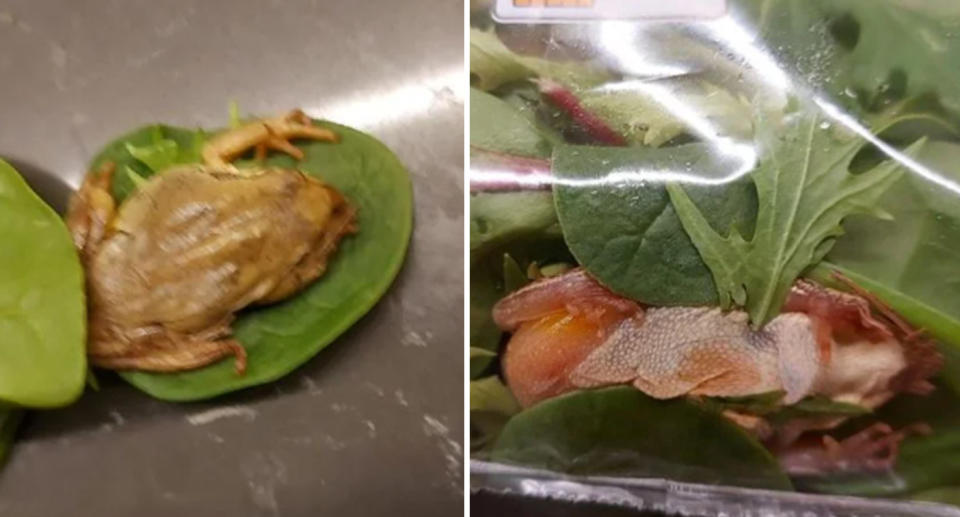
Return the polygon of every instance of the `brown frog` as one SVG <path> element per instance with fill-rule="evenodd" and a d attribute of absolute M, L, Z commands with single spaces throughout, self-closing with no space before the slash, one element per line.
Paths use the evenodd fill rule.
<path fill-rule="evenodd" d="M 87 274 L 89 326 L 88 353 L 92 364 L 106 368 L 171 372 L 199 368 L 233 354 L 237 372 L 242 374 L 246 366 L 245 349 L 230 336 L 234 313 L 250 305 L 272 303 L 293 295 L 322 275 L 341 238 L 356 231 L 355 209 L 337 189 L 294 169 L 238 169 L 229 162 L 252 148 L 260 158 L 269 150 L 278 150 L 302 159 L 302 151 L 289 142 L 297 138 L 336 142 L 336 134 L 316 126 L 300 111 L 281 117 L 256 121 L 222 133 L 208 142 L 203 150 L 204 164 L 178 166 L 154 175 L 117 207 L 109 191 L 113 165 L 89 175 L 71 201 L 67 221 Z"/>

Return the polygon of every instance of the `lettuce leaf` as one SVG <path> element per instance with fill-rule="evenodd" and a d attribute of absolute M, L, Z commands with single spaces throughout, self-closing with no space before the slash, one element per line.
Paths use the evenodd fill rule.
<path fill-rule="evenodd" d="M 760 165 L 751 173 L 757 192 L 759 209 L 753 237 L 748 241 L 734 228 L 727 237 L 720 236 L 680 184 L 668 184 L 667 189 L 675 209 L 685 229 L 714 277 L 722 307 L 744 306 L 754 327 L 761 327 L 777 315 L 795 279 L 805 270 L 822 259 L 842 231 L 839 223 L 849 215 L 857 213 L 882 215 L 875 204 L 901 175 L 901 167 L 896 161 L 886 161 L 866 172 L 854 175 L 849 172 L 850 164 L 865 144 L 859 137 L 839 134 L 819 111 L 802 109 L 788 114 L 780 121 L 764 116 L 759 117 L 757 144 L 761 154 Z"/>

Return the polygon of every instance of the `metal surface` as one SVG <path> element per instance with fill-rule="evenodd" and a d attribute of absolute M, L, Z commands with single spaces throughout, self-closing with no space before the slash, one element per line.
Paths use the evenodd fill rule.
<path fill-rule="evenodd" d="M 396 152 L 413 175 L 417 217 L 410 254 L 399 279 L 380 304 L 337 342 L 281 382 L 199 404 L 171 404 L 153 400 L 107 374 L 100 392 L 88 392 L 78 404 L 63 410 L 31 414 L 0 480 L 0 515 L 53 517 L 62 515 L 141 516 L 455 515 L 462 510 L 462 325 L 463 3 L 446 0 L 388 1 L 335 0 L 295 1 L 226 0 L 156 1 L 0 0 L 0 156 L 8 157 L 51 202 L 62 207 L 69 186 L 77 185 L 91 156 L 105 142 L 143 123 L 160 121 L 183 125 L 220 126 L 226 121 L 228 100 L 236 100 L 245 113 L 271 114 L 293 107 L 374 133 Z"/>

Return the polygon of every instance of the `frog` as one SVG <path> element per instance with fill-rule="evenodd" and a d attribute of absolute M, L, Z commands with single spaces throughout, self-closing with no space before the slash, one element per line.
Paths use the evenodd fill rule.
<path fill-rule="evenodd" d="M 232 323 L 245 307 L 274 304 L 296 294 L 323 276 L 342 239 L 358 231 L 356 208 L 336 187 L 294 168 L 264 167 L 261 160 L 274 150 L 302 160 L 304 152 L 292 143 L 295 138 L 337 143 L 338 135 L 314 124 L 302 111 L 294 110 L 280 117 L 257 119 L 213 136 L 202 148 L 202 163 L 172 166 L 151 176 L 119 204 L 109 190 L 116 164 L 107 162 L 87 176 L 69 203 L 66 220 L 85 270 L 88 305 L 88 356 L 91 364 L 100 368 L 170 373 L 200 368 L 233 356 L 236 374 L 246 372 L 246 350 L 233 336 Z M 259 165 L 239 169 L 233 161 L 252 150 Z"/>
<path fill-rule="evenodd" d="M 796 280 L 779 315 L 761 328 L 753 328 L 745 311 L 707 306 L 650 306 L 620 296 L 599 283 L 582 267 L 558 275 L 541 278 L 499 300 L 491 314 L 500 329 L 511 334 L 503 353 L 501 369 L 509 389 L 523 408 L 572 391 L 628 384 L 655 399 L 747 397 L 782 392 L 781 407 L 789 407 L 809 397 L 821 397 L 873 411 L 901 393 L 927 395 L 935 389 L 930 380 L 944 364 L 935 342 L 913 327 L 871 293 L 841 275 L 836 280 L 850 289 L 841 292 L 806 279 Z M 833 415 L 799 418 L 776 423 L 762 416 L 727 409 L 721 414 L 766 444 L 788 472 L 803 475 L 838 470 L 883 470 L 894 464 L 899 443 L 911 435 L 930 431 L 922 422 L 896 430 L 881 422 L 841 441 L 828 434 L 847 419 Z"/>

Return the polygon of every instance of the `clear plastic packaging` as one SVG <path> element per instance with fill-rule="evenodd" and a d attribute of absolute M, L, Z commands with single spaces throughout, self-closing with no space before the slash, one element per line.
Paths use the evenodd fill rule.
<path fill-rule="evenodd" d="M 700 515 L 903 515 L 957 515 L 953 507 L 908 502 L 960 503 L 960 3 L 936 0 L 729 0 L 721 17 L 711 10 L 670 15 L 637 8 L 618 20 L 595 5 L 523 11 L 516 2 L 474 3 L 471 15 L 471 437 L 475 488 L 600 500 L 613 493 L 661 510 Z"/>

